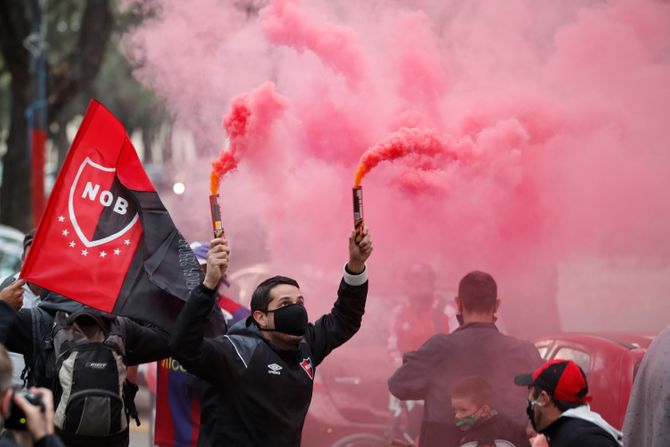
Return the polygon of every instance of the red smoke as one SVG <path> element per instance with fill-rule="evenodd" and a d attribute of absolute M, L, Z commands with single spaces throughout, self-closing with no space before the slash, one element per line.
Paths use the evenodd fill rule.
<path fill-rule="evenodd" d="M 225 174 L 237 168 L 238 162 L 249 151 L 251 146 L 263 144 L 263 140 L 267 135 L 276 118 L 280 115 L 284 108 L 285 101 L 274 90 L 274 86 L 270 83 L 266 83 L 260 87 L 250 92 L 239 96 L 231 102 L 230 112 L 224 117 L 223 124 L 230 142 L 229 147 L 221 150 L 220 159 L 212 161 L 212 171 L 210 175 L 210 194 L 217 194 L 220 180 Z"/>
<path fill-rule="evenodd" d="M 434 157 L 439 155 L 455 159 L 457 155 L 450 151 L 449 145 L 437 134 L 435 130 L 421 127 L 409 128 L 403 127 L 389 137 L 368 150 L 362 156 L 358 168 L 355 175 L 354 186 L 360 186 L 364 176 L 382 161 L 391 161 L 411 155 L 426 157 Z"/>
<path fill-rule="evenodd" d="M 489 270 L 499 281 L 503 317 L 518 323 L 507 327 L 531 335 L 561 328 L 591 329 L 600 318 L 604 301 L 616 309 L 645 297 L 644 309 L 606 319 L 612 330 L 667 326 L 670 302 L 664 299 L 670 284 L 643 280 L 643 276 L 670 277 L 670 209 L 665 205 L 670 184 L 670 135 L 667 122 L 670 115 L 670 3 L 657 0 L 510 0 L 502 3 L 483 0 L 260 1 L 164 0 L 159 13 L 136 29 L 125 44 L 138 50 L 138 78 L 157 92 L 177 115 L 177 127 L 217 145 L 223 134 L 216 119 L 233 99 L 271 79 L 283 101 L 264 117 L 250 98 L 240 102 L 251 114 L 234 122 L 225 170 L 240 161 L 239 171 L 225 179 L 228 234 L 236 243 L 236 262 L 253 250 L 259 259 L 275 261 L 290 275 L 294 265 L 310 265 L 310 271 L 338 268 L 343 255 L 342 238 L 350 229 L 351 170 L 369 147 L 381 152 L 365 155 L 361 176 L 383 159 L 399 161 L 377 165 L 374 177 L 365 180 L 366 222 L 376 241 L 371 268 L 380 297 L 403 298 L 383 290 L 382 276 L 398 276 L 412 261 L 427 261 L 439 271 L 440 287 L 448 294 L 467 270 Z M 195 239 L 203 237 L 198 222 L 208 222 L 205 206 L 199 213 L 177 213 L 177 224 Z M 193 159 L 191 185 L 204 196 L 207 186 L 197 170 L 207 162 Z M 599 292 L 589 311 L 581 293 L 589 284 Z M 583 259 L 593 259 L 608 268 L 574 268 Z M 614 280 L 604 274 L 607 269 L 625 271 Z M 529 316 L 537 308 L 544 309 L 542 318 Z"/>
<path fill-rule="evenodd" d="M 356 35 L 351 29 L 322 21 L 310 20 L 301 8 L 300 1 L 296 0 L 278 0 L 270 3 L 261 13 L 261 21 L 263 29 L 269 40 L 276 44 L 282 44 L 292 47 L 301 52 L 309 50 L 319 55 L 325 63 L 347 76 L 349 81 L 356 82 L 360 81 L 363 74 L 363 57 L 356 41 Z"/>

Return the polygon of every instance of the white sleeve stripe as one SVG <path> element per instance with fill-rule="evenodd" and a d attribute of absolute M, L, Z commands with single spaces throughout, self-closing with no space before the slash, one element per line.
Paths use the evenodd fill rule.
<path fill-rule="evenodd" d="M 248 368 L 247 364 L 237 348 L 235 344 L 231 338 L 227 335 L 224 335 L 224 337 L 228 339 L 235 350 L 238 356 L 241 360 L 244 365 L 245 368 Z"/>
<path fill-rule="evenodd" d="M 351 274 L 346 271 L 346 266 L 345 264 L 343 278 L 346 283 L 351 286 L 360 286 L 364 284 L 364 283 L 368 281 L 368 277 L 367 266 L 365 267 L 364 271 L 359 274 Z"/>

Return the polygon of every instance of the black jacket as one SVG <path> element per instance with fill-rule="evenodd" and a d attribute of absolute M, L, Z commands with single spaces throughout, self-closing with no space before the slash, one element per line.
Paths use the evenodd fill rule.
<path fill-rule="evenodd" d="M 561 417 L 541 432 L 548 438 L 550 447 L 619 447 L 619 443 L 607 432 L 602 428 L 592 422 L 577 418 L 571 417 Z"/>
<path fill-rule="evenodd" d="M 480 419 L 477 423 L 464 433 L 459 442 L 460 446 L 472 442 L 480 443 L 477 445 L 495 445 L 495 440 L 504 440 L 516 447 L 530 447 L 530 443 L 529 438 L 526 433 L 525 427 L 515 424 L 503 414 L 496 414 L 487 419 Z"/>
<path fill-rule="evenodd" d="M 317 366 L 331 351 L 351 338 L 359 329 L 364 309 L 368 286 L 365 272 L 360 275 L 346 275 L 339 285 L 338 298 L 331 312 L 309 326 L 307 333 L 296 349 L 289 351 L 281 350 L 262 337 L 255 324 L 242 321 L 232 327 L 226 335 L 211 339 L 203 338 L 203 322 L 215 304 L 214 291 L 202 286 L 194 290 L 179 317 L 171 341 L 173 356 L 191 373 L 208 381 L 210 385 L 203 400 L 199 446 L 233 447 L 256 446 L 275 446 L 288 447 L 300 445 L 303 424 L 311 400 L 314 375 Z"/>
<path fill-rule="evenodd" d="M 526 408 L 527 400 L 527 389 L 515 385 L 513 381 L 515 375 L 534 370 L 542 364 L 542 359 L 532 343 L 501 334 L 493 323 L 469 323 L 450 334 L 439 334 L 432 337 L 418 350 L 404 354 L 404 363 L 389 380 L 388 385 L 391 393 L 402 400 L 426 400 L 420 439 L 421 447 L 445 447 L 457 446 L 462 432 L 453 424 L 453 412 L 450 400 L 450 389 L 467 376 L 481 376 L 491 384 L 496 392 L 496 400 L 493 407 L 510 418 L 516 424 L 524 426 L 527 422 Z"/>
<path fill-rule="evenodd" d="M 58 437 L 57 435 L 47 435 L 38 440 L 34 443 L 33 447 L 65 447 L 62 441 Z M 18 447 L 20 446 L 6 430 L 0 437 L 0 447 Z"/>

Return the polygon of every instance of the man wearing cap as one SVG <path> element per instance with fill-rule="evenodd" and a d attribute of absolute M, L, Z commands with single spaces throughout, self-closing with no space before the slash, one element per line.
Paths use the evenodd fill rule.
<path fill-rule="evenodd" d="M 496 396 L 493 404 L 498 411 L 508 417 L 516 424 L 522 426 L 527 425 L 524 409 L 524 392 L 513 384 L 514 377 L 521 372 L 534 369 L 542 363 L 539 353 L 532 343 L 499 333 L 495 323 L 500 301 L 497 296 L 497 284 L 490 274 L 478 270 L 465 275 L 459 284 L 458 295 L 454 300 L 463 322 L 462 326 L 451 333 L 434 335 L 417 350 L 405 354 L 402 365 L 388 381 L 389 391 L 400 400 L 425 400 L 425 407 L 420 436 L 420 447 L 458 446 L 462 433 L 453 423 L 454 410 L 451 405 L 451 389 L 468 376 L 481 376 L 493 386 Z"/>
<path fill-rule="evenodd" d="M 574 361 L 555 359 L 545 363 L 533 373 L 519 375 L 514 378 L 515 384 L 528 386 L 528 399 L 527 414 L 534 429 L 546 437 L 550 447 L 618 447 L 623 445 L 621 433 L 609 424 L 597 413 L 590 410 L 588 403 L 591 399 L 588 395 L 588 386 L 586 376 L 583 371 Z"/>
<path fill-rule="evenodd" d="M 213 339 L 205 339 L 204 324 L 215 303 L 215 288 L 227 270 L 229 250 L 225 239 L 213 239 L 208 256 L 207 271 L 203 284 L 195 289 L 179 315 L 170 345 L 174 357 L 190 372 L 208 381 L 211 385 L 204 397 L 198 446 L 259 446 L 300 447 L 302 429 L 311 398 L 316 368 L 330 352 L 351 338 L 359 330 L 366 300 L 368 283 L 365 263 L 372 252 L 372 245 L 366 230 L 364 238 L 356 243 L 354 231 L 349 236 L 349 256 L 332 311 L 309 324 L 304 299 L 296 281 L 283 276 L 275 276 L 260 283 L 252 295 L 250 318 L 231 327 L 227 334 Z"/>

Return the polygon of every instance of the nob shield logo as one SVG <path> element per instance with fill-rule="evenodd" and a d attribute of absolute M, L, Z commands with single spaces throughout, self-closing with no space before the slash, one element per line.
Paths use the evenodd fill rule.
<path fill-rule="evenodd" d="M 70 189 L 68 204 L 69 216 L 74 229 L 81 242 L 87 247 L 95 247 L 112 241 L 121 237 L 133 228 L 138 223 L 138 213 L 126 189 L 119 181 L 116 176 L 116 169 L 103 166 L 94 162 L 88 156 L 79 167 Z"/>

